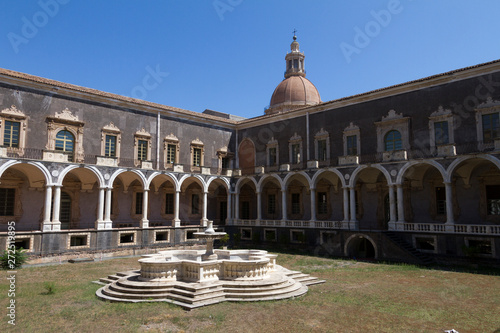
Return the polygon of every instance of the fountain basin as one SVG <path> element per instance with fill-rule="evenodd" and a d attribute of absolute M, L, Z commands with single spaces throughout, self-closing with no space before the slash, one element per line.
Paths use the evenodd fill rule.
<path fill-rule="evenodd" d="M 170 251 L 161 251 L 157 254 L 145 255 L 139 261 L 141 266 L 139 280 L 144 281 L 171 282 L 175 281 L 194 282 L 211 282 L 221 280 L 246 280 L 251 281 L 268 279 L 270 273 L 274 271 L 276 266 L 276 259 L 277 255 L 268 254 L 267 251 L 259 250 L 214 250 L 214 254 L 217 256 L 217 260 L 203 260 L 205 253 L 204 251 L 191 250 L 172 250 Z"/>

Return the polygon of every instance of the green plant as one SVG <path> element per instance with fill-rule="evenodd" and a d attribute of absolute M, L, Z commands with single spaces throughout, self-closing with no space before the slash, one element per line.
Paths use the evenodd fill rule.
<path fill-rule="evenodd" d="M 26 261 L 27 260 L 27 256 L 23 248 L 16 248 L 12 249 L 9 249 L 4 251 L 3 255 L 0 258 L 0 264 L 2 269 L 7 270 L 14 270 L 21 267 Z"/>
<path fill-rule="evenodd" d="M 223 237 L 219 239 L 219 241 L 222 246 L 226 246 L 227 242 L 228 244 L 229 238 L 230 238 L 228 234 L 226 233 Z"/>
<path fill-rule="evenodd" d="M 45 283 L 44 281 L 44 286 L 45 292 L 42 294 L 49 295 L 54 294 L 56 289 L 55 287 L 55 283 L 52 281 L 46 281 Z"/>

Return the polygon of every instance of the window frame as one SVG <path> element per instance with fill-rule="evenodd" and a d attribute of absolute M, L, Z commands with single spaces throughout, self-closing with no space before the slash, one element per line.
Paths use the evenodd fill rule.
<path fill-rule="evenodd" d="M 24 150 L 26 142 L 27 124 L 27 118 L 25 114 L 14 105 L 9 108 L 3 109 L 0 113 L 0 135 L 2 139 L 2 146 L 6 148 L 10 152 L 15 152 L 20 156 L 24 156 Z M 18 143 L 17 147 L 7 146 L 4 143 L 5 137 L 6 123 L 7 121 L 19 123 Z"/>
<path fill-rule="evenodd" d="M 102 128 L 101 133 L 101 156 L 108 158 L 111 158 L 119 160 L 120 156 L 121 140 L 121 132 L 119 128 L 115 126 L 113 122 L 109 122 L 111 123 Z M 107 144 L 107 136 L 111 136 L 115 137 L 115 149 L 114 156 L 110 156 L 106 154 Z"/>

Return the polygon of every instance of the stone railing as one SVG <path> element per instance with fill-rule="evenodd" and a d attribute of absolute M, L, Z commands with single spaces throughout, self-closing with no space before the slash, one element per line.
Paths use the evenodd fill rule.
<path fill-rule="evenodd" d="M 238 226 L 255 226 L 284 227 L 295 227 L 306 228 L 339 229 L 349 229 L 349 222 L 337 221 L 320 221 L 298 220 L 285 220 L 287 221 L 279 220 L 250 220 L 234 219 L 232 224 Z"/>
<path fill-rule="evenodd" d="M 467 234 L 492 235 L 500 235 L 500 225 L 478 225 L 450 224 L 443 224 L 421 223 L 404 223 L 396 222 L 393 227 L 389 228 L 389 230 L 402 231 L 420 232 L 429 233 L 444 233 Z"/>

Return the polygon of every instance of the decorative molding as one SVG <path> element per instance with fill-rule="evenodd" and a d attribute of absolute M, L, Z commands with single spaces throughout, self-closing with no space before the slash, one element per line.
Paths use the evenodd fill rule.
<path fill-rule="evenodd" d="M 272 138 L 268 141 L 267 146 L 276 146 L 278 145 L 278 141 L 273 137 L 270 137 Z"/>
<path fill-rule="evenodd" d="M 440 105 L 437 111 L 435 111 L 432 113 L 431 113 L 430 117 L 450 116 L 452 116 L 452 112 L 451 109 L 445 109 Z"/>
<path fill-rule="evenodd" d="M 79 121 L 78 116 L 72 114 L 72 112 L 67 108 L 66 108 L 60 113 L 58 113 L 56 112 L 54 117 L 60 119 L 68 120 L 73 121 Z"/>
<path fill-rule="evenodd" d="M 177 142 L 180 140 L 172 133 L 170 134 L 166 136 L 165 135 L 164 141 L 168 141 L 173 142 L 173 141 Z"/>
<path fill-rule="evenodd" d="M 387 116 L 382 116 L 382 122 L 387 121 L 389 121 L 403 118 L 403 117 L 402 113 L 398 114 L 395 110 L 391 109 L 389 111 Z"/>
<path fill-rule="evenodd" d="M 494 100 L 493 100 L 491 96 L 488 96 L 486 102 L 484 102 L 478 105 L 477 108 L 478 109 L 488 108 L 495 107 L 500 107 L 500 101 Z"/>
<path fill-rule="evenodd" d="M 298 132 L 295 132 L 293 136 L 289 139 L 289 142 L 297 142 L 302 141 L 302 140 L 301 136 L 296 133 Z"/>
<path fill-rule="evenodd" d="M 315 138 L 327 138 L 329 135 L 329 133 L 322 128 L 321 128 L 319 132 L 316 133 Z"/>
<path fill-rule="evenodd" d="M 350 122 L 350 125 L 344 129 L 344 132 L 355 131 L 359 131 L 359 127 L 358 126 L 353 124 L 353 122 Z"/>
<path fill-rule="evenodd" d="M 103 131 L 114 132 L 120 133 L 121 132 L 119 128 L 115 125 L 114 124 L 113 122 L 110 122 L 110 124 L 103 127 Z"/>
<path fill-rule="evenodd" d="M 9 108 L 7 108 L 1 111 L 2 114 L 5 114 L 17 117 L 25 117 L 25 114 L 21 111 L 14 105 L 13 105 Z"/>
<path fill-rule="evenodd" d="M 135 133 L 136 136 L 149 137 L 147 138 L 151 137 L 151 134 L 145 130 L 144 126 L 143 128 Z"/>
<path fill-rule="evenodd" d="M 197 138 L 191 142 L 191 145 L 202 146 L 205 144 L 200 140 L 198 139 L 200 138 Z"/>

